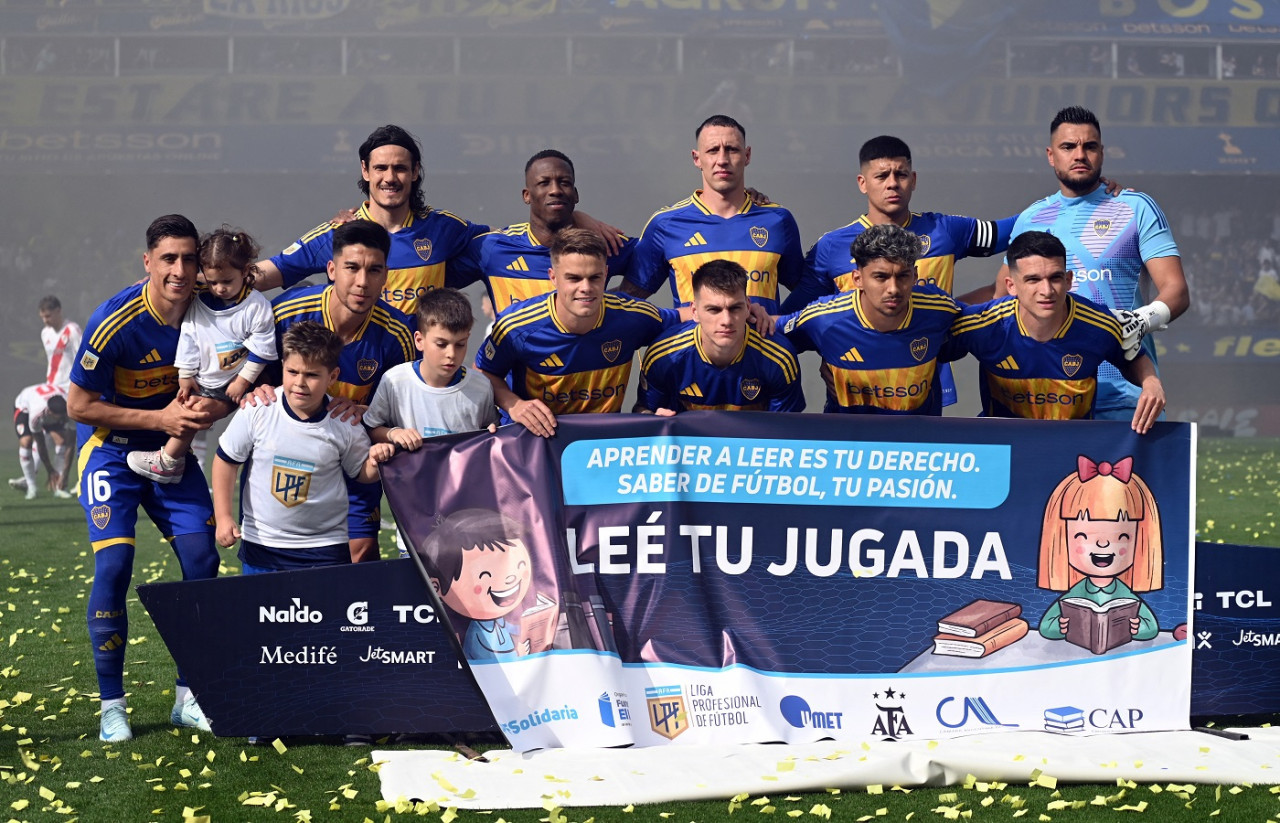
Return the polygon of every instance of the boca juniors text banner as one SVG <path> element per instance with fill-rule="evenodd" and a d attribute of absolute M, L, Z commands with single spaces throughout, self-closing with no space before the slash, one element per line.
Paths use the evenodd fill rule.
<path fill-rule="evenodd" d="M 437 438 L 383 466 L 386 493 L 499 725 L 515 748 L 925 737 L 1027 728 L 1076 734 L 1187 728 L 1192 657 L 1187 631 L 1194 508 L 1194 426 L 1168 423 L 1140 438 L 1123 423 L 927 419 L 704 412 L 668 418 L 622 415 L 560 417 L 556 437 L 540 440 L 515 425 L 490 433 Z"/>

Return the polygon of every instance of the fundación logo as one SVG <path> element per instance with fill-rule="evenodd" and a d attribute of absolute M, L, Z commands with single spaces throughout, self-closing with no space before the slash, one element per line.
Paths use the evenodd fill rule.
<path fill-rule="evenodd" d="M 259 623 L 320 623 L 323 619 L 323 613 L 302 604 L 300 598 L 294 596 L 291 600 L 292 605 L 282 608 L 275 606 L 259 606 Z"/>
<path fill-rule="evenodd" d="M 787 695 L 780 701 L 779 708 L 781 714 L 790 725 L 796 728 L 831 729 L 842 729 L 842 712 L 832 711 L 813 711 L 805 699 L 797 695 Z"/>
<path fill-rule="evenodd" d="M 523 718 L 506 721 L 500 724 L 501 728 L 506 732 L 513 735 L 519 734 L 530 729 L 553 722 L 574 720 L 578 720 L 578 712 L 566 704 L 561 707 L 554 709 L 548 708 L 536 709 Z"/>
<path fill-rule="evenodd" d="M 610 728 L 629 727 L 631 723 L 631 718 L 628 698 L 624 693 L 616 692 L 611 693 L 606 691 L 601 694 L 598 699 L 598 706 L 602 723 Z"/>

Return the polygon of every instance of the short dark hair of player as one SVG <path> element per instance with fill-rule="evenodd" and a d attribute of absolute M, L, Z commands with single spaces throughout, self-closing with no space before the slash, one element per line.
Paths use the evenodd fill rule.
<path fill-rule="evenodd" d="M 167 237 L 178 238 L 189 238 L 198 243 L 199 235 L 194 224 L 185 216 L 178 214 L 170 214 L 156 218 L 149 226 L 146 233 L 146 241 L 148 251 L 155 249 L 161 240 Z"/>
<path fill-rule="evenodd" d="M 390 247 L 390 236 L 386 229 L 379 224 L 368 220 L 353 220 L 335 227 L 332 232 L 332 255 L 336 260 L 343 248 L 350 245 L 363 245 L 367 247 L 381 250 L 385 258 L 389 255 Z"/>
<path fill-rule="evenodd" d="M 910 163 L 912 159 L 911 151 L 906 142 L 897 137 L 882 134 L 867 141 L 861 147 L 859 153 L 859 165 L 863 166 L 875 160 L 882 159 L 904 158 Z"/>
<path fill-rule="evenodd" d="M 60 395 L 54 395 L 46 402 L 46 410 L 45 425 L 54 429 L 66 428 L 69 421 L 68 411 L 66 399 Z M 56 425 L 49 426 L 50 422 Z"/>
<path fill-rule="evenodd" d="M 573 228 L 566 228 L 555 235 L 550 245 L 550 254 L 554 266 L 555 261 L 567 255 L 576 254 L 606 260 L 608 256 L 607 248 L 604 243 L 603 239 L 593 232 L 585 229 Z"/>
<path fill-rule="evenodd" d="M 732 296 L 741 293 L 745 295 L 748 285 L 748 276 L 744 267 L 734 261 L 719 259 L 706 262 L 697 268 L 692 276 L 692 287 L 695 295 L 706 289 L 723 295 Z"/>
<path fill-rule="evenodd" d="M 1011 268 L 1016 269 L 1018 261 L 1030 257 L 1038 257 L 1063 260 L 1065 266 L 1066 252 L 1064 244 L 1055 235 L 1042 231 L 1027 231 L 1014 238 L 1006 252 L 1006 259 Z"/>
<path fill-rule="evenodd" d="M 536 162 L 546 159 L 556 159 L 565 163 L 573 174 L 577 174 L 573 163 L 567 155 L 560 151 L 553 149 L 544 149 L 533 155 L 527 162 L 524 169 L 526 175 Z"/>
<path fill-rule="evenodd" d="M 455 288 L 437 288 L 429 291 L 419 298 L 416 308 L 417 329 L 424 332 L 432 325 L 437 325 L 452 333 L 459 333 L 471 330 L 474 324 L 474 316 L 469 299 Z"/>
<path fill-rule="evenodd" d="M 700 138 L 701 133 L 705 128 L 712 127 L 723 127 L 734 128 L 738 130 L 744 141 L 745 139 L 745 129 L 740 123 L 730 116 L 722 114 L 717 114 L 709 117 L 700 124 L 695 131 L 695 141 Z"/>
<path fill-rule="evenodd" d="M 42 312 L 51 312 L 61 310 L 62 307 L 59 298 L 53 295 L 48 295 L 41 298 L 38 304 L 38 310 Z"/>
<path fill-rule="evenodd" d="M 367 166 L 371 152 L 375 149 L 387 145 L 395 145 L 403 148 L 410 153 L 414 165 L 419 168 L 418 179 L 412 182 L 409 201 L 411 210 L 415 213 L 422 213 L 426 211 L 425 196 L 422 191 L 421 166 L 421 149 L 416 138 L 400 126 L 389 124 L 374 129 L 358 149 L 360 161 Z M 369 183 L 362 175 L 358 183 L 360 190 L 367 198 L 370 194 Z"/>
<path fill-rule="evenodd" d="M 1084 125 L 1092 125 L 1101 136 L 1100 124 L 1094 113 L 1089 109 L 1079 106 L 1070 106 L 1059 111 L 1051 122 L 1049 134 L 1053 135 L 1062 124 Z"/>
<path fill-rule="evenodd" d="M 224 266 L 243 272 L 246 285 L 252 286 L 258 270 L 254 263 L 260 251 L 260 246 L 243 230 L 224 224 L 200 239 L 198 258 L 202 268 L 216 266 Z"/>
<path fill-rule="evenodd" d="M 319 365 L 326 369 L 338 368 L 344 344 L 340 336 L 320 323 L 313 321 L 300 321 L 290 326 L 282 335 L 280 356 L 282 361 L 292 354 L 301 357 L 306 363 Z"/>
<path fill-rule="evenodd" d="M 910 266 L 915 264 L 922 254 L 922 246 L 918 236 L 895 224 L 883 224 L 870 227 L 857 237 L 851 245 L 850 254 L 861 269 L 876 259 L 884 259 Z"/>
<path fill-rule="evenodd" d="M 438 581 L 439 591 L 443 597 L 460 577 L 463 564 L 463 551 L 506 551 L 516 540 L 523 540 L 524 530 L 520 523 L 496 511 L 485 509 L 464 509 L 447 515 L 422 543 L 419 554 L 428 575 Z"/>

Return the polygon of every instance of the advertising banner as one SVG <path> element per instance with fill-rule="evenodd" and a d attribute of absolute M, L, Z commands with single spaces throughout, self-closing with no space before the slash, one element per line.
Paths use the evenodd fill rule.
<path fill-rule="evenodd" d="M 219 736 L 493 732 L 495 723 L 465 667 L 460 666 L 455 645 L 439 621 L 427 588 L 410 561 L 388 561 L 193 581 L 147 584 L 136 587 L 140 598 Z"/>
<path fill-rule="evenodd" d="M 493 434 L 439 437 L 383 466 L 386 493 L 501 729 L 515 748 L 680 744 L 947 736 L 979 731 L 1028 729 L 1086 733 L 1186 728 L 1190 702 L 1191 645 L 1187 638 L 1194 514 L 1195 427 L 1163 423 L 1141 438 L 1123 424 L 698 412 L 670 418 L 604 415 L 562 416 L 555 438 L 542 440 L 513 425 Z"/>
<path fill-rule="evenodd" d="M 1273 713 L 1280 704 L 1280 681 L 1274 675 L 1280 668 L 1280 581 L 1280 548 L 1204 543 L 1196 543 L 1197 570 L 1193 627 L 1193 714 L 1200 716 Z"/>

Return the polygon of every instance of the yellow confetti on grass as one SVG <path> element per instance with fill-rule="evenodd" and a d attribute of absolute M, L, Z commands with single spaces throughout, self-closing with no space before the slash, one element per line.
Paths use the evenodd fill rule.
<path fill-rule="evenodd" d="M 272 741 L 272 746 L 278 754 L 284 755 L 288 750 L 286 745 L 278 738 L 277 738 Z"/>

